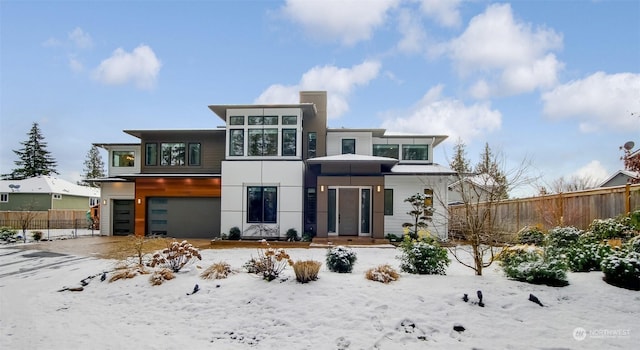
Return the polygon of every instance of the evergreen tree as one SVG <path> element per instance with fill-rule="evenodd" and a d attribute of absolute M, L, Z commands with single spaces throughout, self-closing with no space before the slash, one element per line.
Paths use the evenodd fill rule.
<path fill-rule="evenodd" d="M 465 148 L 466 146 L 460 138 L 459 138 L 454 148 L 455 154 L 453 159 L 449 164 L 451 169 L 457 172 L 461 175 L 463 175 L 471 172 L 471 169 L 469 161 L 466 157 L 466 153 Z"/>
<path fill-rule="evenodd" d="M 98 187 L 98 183 L 88 180 L 101 178 L 105 176 L 104 169 L 104 163 L 98 149 L 97 145 L 92 145 L 86 156 L 84 163 L 83 180 L 78 182 L 78 184 L 83 186 Z"/>
<path fill-rule="evenodd" d="M 506 176 L 500 167 L 488 143 L 485 143 L 485 147 L 480 156 L 480 161 L 476 165 L 474 169 L 475 173 L 480 174 L 487 174 L 494 183 L 486 185 L 497 186 L 498 190 L 496 193 L 498 194 L 500 198 L 504 199 L 508 198 L 507 185 L 507 180 Z"/>
<path fill-rule="evenodd" d="M 22 149 L 13 151 L 20 159 L 14 162 L 17 167 L 9 174 L 3 175 L 4 179 L 19 180 L 44 175 L 58 174 L 55 168 L 57 164 L 47 149 L 47 143 L 46 143 L 37 122 L 34 122 L 28 136 L 28 140 L 21 143 Z"/>

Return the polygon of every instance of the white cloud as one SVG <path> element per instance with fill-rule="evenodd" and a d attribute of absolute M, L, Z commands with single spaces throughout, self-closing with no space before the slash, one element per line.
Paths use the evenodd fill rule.
<path fill-rule="evenodd" d="M 453 40 L 440 49 L 451 57 L 458 72 L 463 76 L 471 76 L 475 74 L 486 75 L 485 80 L 490 80 L 489 89 L 490 94 L 508 95 L 532 91 L 537 88 L 548 88 L 554 86 L 557 82 L 557 73 L 563 68 L 563 64 L 557 60 L 552 51 L 562 49 L 562 36 L 551 29 L 540 27 L 533 29 L 531 25 L 514 19 L 510 4 L 495 4 L 489 6 L 484 13 L 476 16 L 472 19 L 463 34 Z"/>
<path fill-rule="evenodd" d="M 595 183 L 599 183 L 607 179 L 609 175 L 607 171 L 603 165 L 597 160 L 593 160 L 584 166 L 578 169 L 573 175 L 577 178 L 582 179 L 589 180 Z"/>
<path fill-rule="evenodd" d="M 130 54 L 121 48 L 116 49 L 110 57 L 102 61 L 98 67 L 93 71 L 93 78 L 107 85 L 120 85 L 132 82 L 139 88 L 148 89 L 154 87 L 161 67 L 161 63 L 156 56 L 152 49 L 146 45 L 140 45 L 134 49 Z"/>
<path fill-rule="evenodd" d="M 458 26 L 461 22 L 460 14 L 458 8 L 460 4 L 461 0 L 421 0 L 421 10 L 428 16 L 436 20 L 436 22 L 443 26 L 452 27 Z"/>
<path fill-rule="evenodd" d="M 91 36 L 87 33 L 83 31 L 80 27 L 76 27 L 73 31 L 68 34 L 68 37 L 76 47 L 84 49 L 85 48 L 90 48 L 93 46 L 93 42 Z"/>
<path fill-rule="evenodd" d="M 574 81 L 558 86 L 554 89 L 541 95 L 544 105 L 544 114 L 555 119 L 577 118 L 580 122 L 580 129 L 585 132 L 606 128 L 614 130 L 640 130 L 640 123 L 637 117 L 633 117 L 630 113 L 640 113 L 640 74 L 628 73 L 621 73 L 608 75 L 603 72 L 597 72 L 584 79 Z"/>
<path fill-rule="evenodd" d="M 407 53 L 414 53 L 422 51 L 426 38 L 426 34 L 418 18 L 412 14 L 409 10 L 404 9 L 400 11 L 398 19 L 399 24 L 398 29 L 402 36 L 402 38 L 397 45 L 399 51 Z"/>
<path fill-rule="evenodd" d="M 84 71 L 84 66 L 80 60 L 74 55 L 70 55 L 69 58 L 69 67 L 73 72 L 78 73 Z"/>
<path fill-rule="evenodd" d="M 500 128 L 502 116 L 498 110 L 492 110 L 489 102 L 477 103 L 469 106 L 457 99 L 442 97 L 442 84 L 430 89 L 416 105 L 404 116 L 394 116 L 385 118 L 382 127 L 393 133 L 408 133 L 415 134 L 419 133 L 447 135 L 454 140 L 460 138 L 468 142 L 478 136 Z"/>
<path fill-rule="evenodd" d="M 298 85 L 289 86 L 279 85 L 273 85 L 267 88 L 254 102 L 258 104 L 281 103 L 297 103 L 299 100 L 298 92 L 306 90 L 326 90 L 328 94 L 328 118 L 338 118 L 349 110 L 348 98 L 353 89 L 357 86 L 362 86 L 367 84 L 378 76 L 380 71 L 381 65 L 378 61 L 366 61 L 350 68 L 340 68 L 333 66 L 317 66 L 304 73 Z"/>
<path fill-rule="evenodd" d="M 399 0 L 381 0 L 373 1 L 351 0 L 331 1 L 287 0 L 282 10 L 284 14 L 304 27 L 309 35 L 324 39 L 338 38 L 345 45 L 351 45 L 370 38 L 374 29 L 382 25 L 386 21 L 387 12 L 398 4 Z"/>

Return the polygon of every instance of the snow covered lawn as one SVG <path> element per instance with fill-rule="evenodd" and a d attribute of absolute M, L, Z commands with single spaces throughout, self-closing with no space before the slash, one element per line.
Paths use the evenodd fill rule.
<path fill-rule="evenodd" d="M 529 284 L 507 280 L 495 264 L 481 277 L 474 276 L 472 271 L 453 261 L 445 276 L 401 275 L 400 279 L 387 285 L 364 279 L 364 273 L 368 268 L 387 263 L 397 268 L 399 251 L 387 248 L 354 248 L 358 258 L 352 274 L 329 273 L 324 264 L 326 249 L 287 249 L 293 260 L 315 259 L 323 262 L 318 280 L 307 284 L 297 283 L 291 266 L 284 271 L 285 281 L 278 280 L 267 282 L 254 275 L 240 272 L 222 280 L 204 280 L 199 277 L 201 271 L 216 262 L 225 261 L 238 270 L 256 253 L 255 249 L 202 250 L 203 260 L 178 273 L 176 278 L 158 286 L 151 286 L 148 275 L 112 282 L 101 282 L 99 274 L 113 269 L 115 261 L 78 256 L 50 254 L 5 247 L 0 249 L 0 349 L 7 349 L 274 349 L 337 349 L 510 348 L 633 349 L 640 341 L 640 293 L 611 286 L 602 281 L 602 272 L 569 273 L 570 286 L 558 288 Z M 80 280 L 98 274 L 81 292 L 57 291 L 79 285 Z M 475 305 L 478 289 L 484 294 L 485 308 Z M 530 292 L 538 297 L 544 308 L 528 300 Z M 453 331 L 453 326 L 459 324 L 466 329 L 462 332 Z M 461 300 L 464 293 L 470 295 L 468 303 Z M 201 289 L 190 296 L 196 283 Z"/>

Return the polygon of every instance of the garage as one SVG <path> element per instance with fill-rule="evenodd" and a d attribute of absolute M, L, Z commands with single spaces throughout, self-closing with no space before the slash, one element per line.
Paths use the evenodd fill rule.
<path fill-rule="evenodd" d="M 147 199 L 147 233 L 153 235 L 163 235 L 168 237 L 181 238 L 202 238 L 209 239 L 220 236 L 220 224 L 221 202 L 219 197 L 151 197 Z"/>

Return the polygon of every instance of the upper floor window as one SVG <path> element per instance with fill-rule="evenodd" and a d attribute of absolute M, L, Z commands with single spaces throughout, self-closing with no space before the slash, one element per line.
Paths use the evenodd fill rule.
<path fill-rule="evenodd" d="M 296 156 L 297 134 L 297 129 L 282 129 L 282 156 Z"/>
<path fill-rule="evenodd" d="M 189 143 L 188 147 L 189 157 L 189 165 L 192 166 L 197 166 L 201 165 L 201 144 L 199 143 Z"/>
<path fill-rule="evenodd" d="M 282 125 L 297 125 L 297 116 L 282 116 Z"/>
<path fill-rule="evenodd" d="M 229 125 L 244 125 L 244 116 L 231 116 L 229 119 Z"/>
<path fill-rule="evenodd" d="M 149 166 L 153 166 L 157 165 L 158 151 L 158 147 L 157 143 L 148 143 L 146 144 L 145 145 L 145 165 Z"/>
<path fill-rule="evenodd" d="M 186 151 L 184 143 L 161 143 L 161 165 L 166 166 L 180 166 L 185 165 L 185 161 Z"/>
<path fill-rule="evenodd" d="M 399 159 L 399 145 L 397 144 L 374 144 L 373 147 L 373 156 L 385 157 Z"/>
<path fill-rule="evenodd" d="M 402 145 L 402 160 L 417 160 L 424 161 L 428 160 L 428 145 L 421 145 L 410 144 L 406 145 Z"/>
<path fill-rule="evenodd" d="M 278 125 L 278 116 L 249 116 L 248 119 L 248 125 Z"/>
<path fill-rule="evenodd" d="M 278 146 L 278 129 L 248 129 L 248 156 L 277 156 Z"/>
<path fill-rule="evenodd" d="M 114 167 L 132 167 L 134 166 L 135 154 L 133 151 L 113 151 L 112 156 L 112 163 Z"/>
<path fill-rule="evenodd" d="M 9 201 L 9 194 L 7 193 L 1 193 L 0 196 L 0 202 L 3 202 L 4 203 Z"/>
<path fill-rule="evenodd" d="M 314 158 L 316 155 L 316 143 L 317 133 L 315 132 L 309 132 L 308 134 L 307 147 L 307 158 Z"/>
<path fill-rule="evenodd" d="M 342 139 L 342 154 L 355 154 L 356 146 L 355 139 Z"/>
<path fill-rule="evenodd" d="M 229 156 L 244 156 L 244 129 L 231 129 L 229 132 Z"/>

